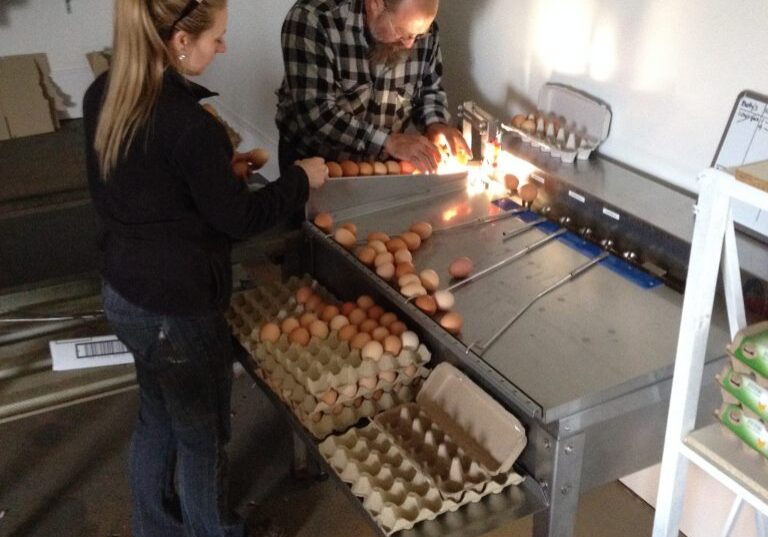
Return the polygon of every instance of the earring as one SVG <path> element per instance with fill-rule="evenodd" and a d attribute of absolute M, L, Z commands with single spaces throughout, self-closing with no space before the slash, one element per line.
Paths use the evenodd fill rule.
<path fill-rule="evenodd" d="M 187 59 L 187 55 L 183 52 L 178 55 L 178 60 L 181 62 L 185 61 Z"/>

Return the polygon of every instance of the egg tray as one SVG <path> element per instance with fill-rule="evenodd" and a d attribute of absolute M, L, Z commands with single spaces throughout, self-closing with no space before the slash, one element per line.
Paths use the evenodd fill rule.
<path fill-rule="evenodd" d="M 544 118 L 538 118 L 536 130 L 533 134 L 516 127 L 505 125 L 505 130 L 515 134 L 524 142 L 546 153 L 550 153 L 553 158 L 558 158 L 565 163 L 572 163 L 577 159 L 586 161 L 598 144 L 582 134 L 580 138 L 574 131 L 568 131 L 562 127 L 555 133 L 550 129 L 545 128 Z"/>
<path fill-rule="evenodd" d="M 431 359 L 431 355 L 422 343 L 415 349 L 402 349 L 397 357 L 385 352 L 379 360 L 363 359 L 359 350 L 350 349 L 348 342 L 340 341 L 334 330 L 325 341 L 313 336 L 307 346 L 303 347 L 289 342 L 285 334 L 275 343 L 259 343 L 251 347 L 252 354 L 257 364 L 273 377 L 283 378 L 290 376 L 310 394 L 319 397 L 331 390 L 339 391 L 339 396 L 351 400 L 361 396 L 368 396 L 378 390 L 390 391 L 395 384 L 410 385 L 415 379 L 427 377 L 428 371 L 425 366 Z M 349 391 L 350 386 L 358 386 L 354 391 Z"/>
<path fill-rule="evenodd" d="M 460 501 L 466 492 L 470 490 L 478 491 L 482 489 L 492 476 L 490 472 L 468 454 L 456 440 L 415 403 L 405 404 L 377 416 L 374 420 L 376 426 L 402 448 L 424 473 L 431 478 L 445 498 Z"/>
<path fill-rule="evenodd" d="M 759 457 L 768 467 L 768 427 L 760 420 L 747 416 L 741 405 L 724 403 L 716 413 L 724 434 L 739 437 L 741 450 L 747 457 Z"/>
<path fill-rule="evenodd" d="M 362 428 L 352 429 L 340 436 L 331 436 L 319 445 L 320 452 L 343 481 L 351 486 L 352 493 L 361 498 L 364 507 L 387 535 L 411 528 L 419 522 L 433 519 L 446 512 L 455 511 L 465 504 L 477 502 L 487 495 L 500 492 L 508 486 L 522 483 L 522 477 L 514 472 L 486 482 L 480 490 L 466 494 L 461 501 L 455 501 L 442 495 L 432 479 L 421 470 L 402 448 L 374 424 Z"/>
<path fill-rule="evenodd" d="M 747 376 L 751 376 L 758 385 L 764 389 L 768 389 L 768 379 L 731 354 L 729 354 L 730 364 L 735 372 Z"/>

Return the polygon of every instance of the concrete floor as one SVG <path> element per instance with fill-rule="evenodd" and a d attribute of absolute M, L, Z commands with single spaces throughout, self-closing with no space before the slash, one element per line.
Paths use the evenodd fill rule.
<path fill-rule="evenodd" d="M 0 537 L 130 537 L 130 503 L 126 474 L 127 448 L 137 408 L 136 390 L 45 413 L 29 418 L 0 425 Z M 294 480 L 289 473 L 289 429 L 266 398 L 245 375 L 236 380 L 233 397 L 233 438 L 229 450 L 232 466 L 232 501 L 239 511 L 255 519 L 269 518 L 285 528 L 290 537 L 373 537 L 373 532 L 332 481 L 306 483 Z M 583 495 L 578 520 L 577 537 L 648 537 L 651 532 L 653 510 L 617 481 Z M 526 537 L 531 534 L 531 519 L 525 518 L 490 533 L 488 537 Z"/>

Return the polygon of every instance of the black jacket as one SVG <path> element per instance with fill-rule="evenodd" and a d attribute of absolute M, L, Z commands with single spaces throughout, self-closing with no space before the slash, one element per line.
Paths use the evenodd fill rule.
<path fill-rule="evenodd" d="M 174 70 L 167 69 L 162 90 L 151 120 L 137 134 L 127 156 L 121 160 L 107 181 L 102 180 L 93 144 L 98 117 L 108 78 L 103 74 L 87 90 L 84 100 L 88 183 L 95 207 L 101 221 L 100 248 L 103 253 L 102 276 L 126 299 L 153 312 L 180 315 L 223 310 L 228 305 L 231 292 L 231 244 L 233 239 L 242 239 L 268 228 L 303 205 L 308 197 L 308 179 L 301 168 L 292 165 L 278 181 L 256 192 L 250 192 L 244 183 L 235 177 L 230 164 L 233 150 L 223 126 L 199 105 L 198 100 L 215 94 L 185 79 Z"/>

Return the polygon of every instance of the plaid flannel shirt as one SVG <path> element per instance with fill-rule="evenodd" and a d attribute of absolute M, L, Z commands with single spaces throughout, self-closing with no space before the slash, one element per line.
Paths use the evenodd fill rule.
<path fill-rule="evenodd" d="M 369 58 L 374 44 L 366 26 L 363 0 L 298 0 L 289 12 L 282 26 L 282 41 L 285 75 L 281 88 L 277 91 L 278 107 L 276 121 L 282 140 L 303 156 L 321 156 L 328 159 L 341 160 L 349 158 L 366 159 L 382 157 L 384 145 L 389 134 L 402 132 L 412 123 L 420 130 L 435 122 L 448 123 L 447 99 L 441 83 L 442 67 L 437 24 L 433 23 L 428 33 L 416 41 L 407 60 L 393 66 L 373 65 Z"/>

